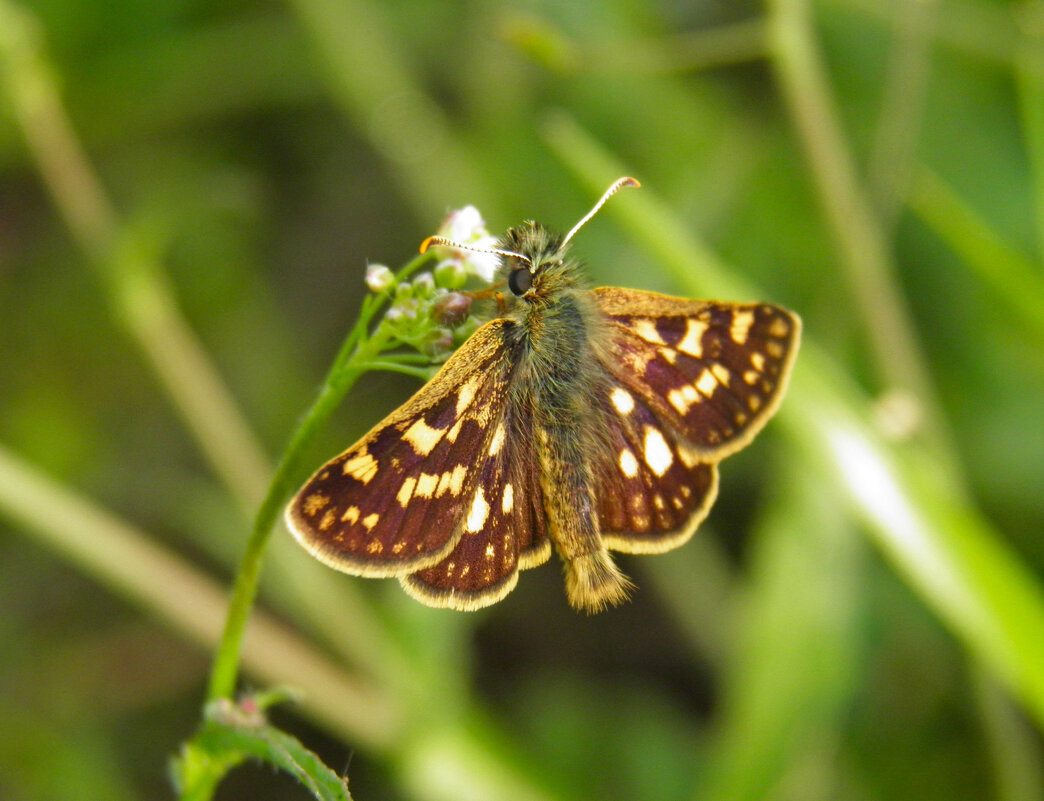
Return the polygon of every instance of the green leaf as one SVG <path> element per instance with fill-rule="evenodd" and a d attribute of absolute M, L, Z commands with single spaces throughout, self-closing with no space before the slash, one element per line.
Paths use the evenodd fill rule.
<path fill-rule="evenodd" d="M 183 801 L 194 801 L 211 798 L 216 786 L 228 771 L 250 758 L 257 759 L 292 775 L 319 801 L 351 801 L 346 778 L 339 775 L 323 764 L 320 758 L 294 737 L 266 722 L 263 709 L 287 695 L 281 691 L 273 691 L 266 694 L 246 697 L 236 703 L 224 699 L 208 704 L 204 724 L 195 737 L 183 747 L 181 755 L 172 766 L 173 778 Z"/>

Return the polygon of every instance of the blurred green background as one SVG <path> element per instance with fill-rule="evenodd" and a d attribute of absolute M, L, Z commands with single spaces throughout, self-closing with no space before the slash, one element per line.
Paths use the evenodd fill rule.
<path fill-rule="evenodd" d="M 304 556 L 281 527 L 274 535 L 245 657 L 245 687 L 297 686 L 305 696 L 272 716 L 348 779 L 355 799 L 918 799 L 1044 799 L 1044 537 L 1044 3 L 991 0 L 744 0 L 531 2 L 164 0 L 0 0 L 0 797 L 8 800 L 173 798 L 166 762 L 196 729 L 225 596 L 271 470 L 358 312 L 367 262 L 404 265 L 449 209 L 475 203 L 494 233 L 529 217 L 566 231 L 615 177 L 632 173 L 645 187 L 614 200 L 574 243 L 593 281 L 704 297 L 781 302 L 803 315 L 806 344 L 781 415 L 750 448 L 723 464 L 721 497 L 699 536 L 671 555 L 620 559 L 640 587 L 632 603 L 590 619 L 568 609 L 556 565 L 527 572 L 504 602 L 473 615 L 426 609 L 405 598 L 397 584 L 342 577 Z M 362 379 L 311 448 L 314 467 L 346 446 L 418 386 L 410 377 L 373 372 Z M 231 772 L 217 799 L 308 798 L 306 789 L 264 765 Z"/>

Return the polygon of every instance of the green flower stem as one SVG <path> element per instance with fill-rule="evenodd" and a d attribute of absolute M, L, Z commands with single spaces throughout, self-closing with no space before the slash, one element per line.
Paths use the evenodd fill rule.
<path fill-rule="evenodd" d="M 260 507 L 235 580 L 225 626 L 212 668 L 208 690 L 208 701 L 231 696 L 235 690 L 243 635 L 256 595 L 264 553 L 272 531 L 285 503 L 302 471 L 302 460 L 313 439 L 354 384 L 395 340 L 392 330 L 385 324 L 378 325 L 372 336 L 366 337 L 369 324 L 389 294 L 368 295 L 364 301 L 359 317 L 338 353 L 316 400 L 298 425 L 291 438 Z M 398 279 L 403 280 L 432 257 L 419 254 L 399 272 Z"/>
<path fill-rule="evenodd" d="M 417 378 L 422 381 L 427 381 L 432 377 L 433 372 L 431 367 L 421 367 L 413 365 L 405 364 L 390 360 L 368 362 L 358 366 L 362 369 L 369 371 L 382 371 L 395 372 L 411 376 Z"/>

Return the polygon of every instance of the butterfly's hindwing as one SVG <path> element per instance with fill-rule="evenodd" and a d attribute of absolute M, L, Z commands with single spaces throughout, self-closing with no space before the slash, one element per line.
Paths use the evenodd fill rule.
<path fill-rule="evenodd" d="M 604 410 L 607 447 L 593 465 L 598 499 L 598 514 L 602 540 L 608 548 L 629 553 L 659 553 L 678 547 L 688 539 L 706 516 L 717 494 L 717 470 L 715 465 L 701 462 L 698 453 L 657 416 L 645 401 L 617 383 L 598 402 Z"/>
<path fill-rule="evenodd" d="M 438 563 L 400 579 L 407 592 L 429 605 L 466 610 L 476 609 L 495 603 L 514 588 L 519 570 L 542 564 L 549 557 L 551 549 L 537 481 L 536 464 L 525 450 L 530 436 L 528 417 L 513 414 L 507 409 L 485 452 L 480 455 L 477 481 L 462 519 L 462 532 L 453 550 Z"/>
<path fill-rule="evenodd" d="M 797 349 L 800 332 L 800 319 L 781 308 L 765 304 L 734 304 L 685 300 L 636 290 L 608 288 L 593 291 L 610 322 L 611 352 L 616 356 L 606 364 L 617 380 L 644 399 L 665 424 L 677 430 L 698 452 L 702 461 L 718 461 L 744 447 L 772 416 L 782 396 Z"/>
<path fill-rule="evenodd" d="M 513 323 L 496 319 L 479 330 L 452 356 L 429 383 L 353 447 L 325 465 L 312 477 L 288 507 L 287 523 L 299 541 L 319 559 L 344 572 L 373 577 L 405 575 L 440 562 L 458 543 L 479 477 L 478 471 L 501 416 L 512 366 L 509 348 L 505 347 L 503 329 Z"/>

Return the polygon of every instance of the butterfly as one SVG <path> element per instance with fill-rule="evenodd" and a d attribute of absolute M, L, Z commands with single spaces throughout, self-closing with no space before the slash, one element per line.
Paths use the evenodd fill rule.
<path fill-rule="evenodd" d="M 499 314 L 481 326 L 413 397 L 313 475 L 287 507 L 286 522 L 298 541 L 319 560 L 343 572 L 366 577 L 397 577 L 408 594 L 430 606 L 474 611 L 503 599 L 516 585 L 520 571 L 545 563 L 554 549 L 563 563 L 567 600 L 577 609 L 595 613 L 625 600 L 634 586 L 616 565 L 610 552 L 649 554 L 665 552 L 684 544 L 706 517 L 718 492 L 718 462 L 746 446 L 774 413 L 781 401 L 800 342 L 800 317 L 775 305 L 692 300 L 616 287 L 589 289 L 568 246 L 573 236 L 619 188 L 639 183 L 624 177 L 610 187 L 595 206 L 564 238 L 533 222 L 508 230 L 494 249 L 507 290 L 499 296 Z M 466 249 L 470 247 L 434 236 L 424 243 Z"/>

